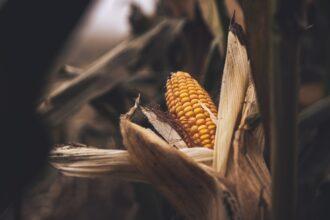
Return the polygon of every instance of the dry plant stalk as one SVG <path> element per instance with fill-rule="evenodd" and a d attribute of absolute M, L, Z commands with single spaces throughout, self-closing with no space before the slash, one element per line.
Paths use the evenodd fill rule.
<path fill-rule="evenodd" d="M 200 148 L 192 154 L 192 148 L 186 148 L 178 149 L 149 129 L 144 128 L 132 122 L 131 118 L 139 107 L 139 98 L 129 112 L 121 117 L 120 126 L 123 141 L 127 151 L 119 151 L 88 149 L 70 154 L 67 149 L 55 150 L 52 155 L 52 163 L 64 172 L 70 175 L 87 176 L 95 176 L 111 174 L 122 175 L 135 180 L 146 181 L 150 183 L 164 195 L 185 219 L 226 220 L 235 220 L 240 219 L 249 220 L 264 219 L 268 217 L 270 208 L 270 175 L 263 159 L 263 147 L 264 137 L 262 126 L 251 122 L 258 111 L 255 91 L 255 87 L 252 81 L 250 66 L 245 46 L 242 42 L 242 29 L 233 21 L 231 25 L 228 39 L 227 56 L 224 73 L 224 81 L 222 86 L 215 152 L 206 148 Z M 168 125 L 163 121 L 157 125 L 159 118 L 149 112 L 154 126 L 164 134 L 169 130 Z M 210 162 L 210 157 L 213 152 L 214 167 L 199 162 Z"/>

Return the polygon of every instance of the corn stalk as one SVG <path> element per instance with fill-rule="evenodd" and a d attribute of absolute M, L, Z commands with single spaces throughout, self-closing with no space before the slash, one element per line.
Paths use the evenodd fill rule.
<path fill-rule="evenodd" d="M 297 174 L 297 106 L 299 66 L 299 39 L 302 31 L 301 22 L 301 14 L 302 0 L 287 1 L 279 0 L 277 1 L 272 1 L 274 7 L 276 7 L 275 20 L 278 31 L 274 36 L 278 39 L 273 46 L 273 69 L 270 69 L 270 86 L 271 90 L 270 94 L 271 102 L 270 106 L 271 124 L 271 159 L 272 181 L 272 192 L 273 196 L 272 203 L 273 207 L 272 214 L 272 219 L 295 219 L 296 213 Z"/>
<path fill-rule="evenodd" d="M 161 137 L 151 130 L 143 127 L 133 122 L 135 111 L 146 110 L 139 103 L 139 98 L 136 103 L 120 120 L 120 126 L 124 144 L 128 151 L 117 151 L 80 148 L 75 149 L 69 148 L 61 148 L 54 151 L 51 156 L 51 163 L 65 174 L 83 177 L 91 177 L 109 175 L 113 175 L 137 181 L 143 181 L 152 184 L 173 206 L 179 214 L 186 219 L 229 220 L 245 219 L 247 220 L 264 219 L 268 217 L 271 208 L 270 175 L 263 159 L 264 134 L 261 124 L 251 123 L 258 111 L 255 88 L 252 78 L 244 40 L 244 35 L 240 26 L 232 20 L 228 41 L 228 47 L 224 80 L 228 80 L 222 86 L 226 95 L 219 111 L 221 117 L 225 119 L 227 123 L 218 124 L 217 132 L 222 131 L 225 135 L 219 133 L 214 152 L 208 149 L 200 149 L 178 148 L 170 143 L 170 139 Z M 160 121 L 156 114 L 152 116 L 144 113 L 157 131 L 164 137 L 169 127 Z M 224 167 L 211 166 L 211 162 L 219 165 L 219 160 L 224 162 Z M 220 143 L 224 143 L 225 148 L 223 154 L 219 154 L 223 149 Z M 234 114 L 229 111 L 235 109 Z M 226 139 L 222 142 L 222 137 Z"/>

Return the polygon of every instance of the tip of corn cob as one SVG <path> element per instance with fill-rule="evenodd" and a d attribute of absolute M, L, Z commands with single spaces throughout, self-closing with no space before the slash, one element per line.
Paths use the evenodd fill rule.
<path fill-rule="evenodd" d="M 173 118 L 177 120 L 193 141 L 193 143 L 187 143 L 190 147 L 197 146 L 202 146 L 210 148 L 213 148 L 215 135 L 216 125 L 213 123 L 209 114 L 201 105 L 202 102 L 214 115 L 217 115 L 217 111 L 215 105 L 209 95 L 189 73 L 179 71 L 171 74 L 169 77 L 166 84 L 166 91 L 165 95 L 167 107 Z"/>

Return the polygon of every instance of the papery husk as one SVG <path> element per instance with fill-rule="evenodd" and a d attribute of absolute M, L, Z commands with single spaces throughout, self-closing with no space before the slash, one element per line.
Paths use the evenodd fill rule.
<path fill-rule="evenodd" d="M 240 219 L 240 212 L 234 194 L 228 189 L 228 185 L 212 174 L 212 172 L 208 172 L 209 168 L 200 165 L 193 161 L 189 157 L 171 146 L 149 129 L 146 129 L 130 121 L 128 115 L 122 116 L 120 125 L 124 143 L 127 148 L 133 164 L 135 164 L 138 170 L 146 177 L 148 181 L 166 197 L 181 215 L 187 219 L 221 219 L 225 220 L 234 219 Z"/>
<path fill-rule="evenodd" d="M 190 139 L 185 138 L 188 134 L 184 130 L 175 120 L 165 113 L 158 109 L 149 107 L 144 107 L 140 105 L 140 94 L 136 99 L 133 107 L 126 113 L 126 117 L 132 118 L 136 111 L 140 110 L 143 115 L 147 118 L 149 122 L 160 135 L 172 146 L 176 148 L 187 148 L 188 146 L 184 139 L 188 140 Z"/>
<path fill-rule="evenodd" d="M 129 154 L 126 150 L 104 149 L 100 149 L 88 146 L 82 146 L 78 147 L 75 143 L 58 147 L 51 152 L 49 158 L 51 165 L 67 176 L 90 178 L 109 176 L 115 178 L 123 179 L 128 181 L 141 182 L 148 182 L 141 172 L 136 168 L 129 158 Z M 211 165 L 213 157 L 213 150 L 202 147 L 197 147 L 195 148 L 184 148 L 179 150 L 195 161 L 207 165 Z"/>
<path fill-rule="evenodd" d="M 140 106 L 142 113 L 147 117 L 148 121 L 152 124 L 155 129 L 168 143 L 170 145 L 177 148 L 187 148 L 188 146 L 187 144 L 182 137 L 188 135 L 184 130 L 183 128 L 180 128 L 180 126 L 174 119 L 170 119 L 165 113 L 151 108 L 147 108 Z"/>
<path fill-rule="evenodd" d="M 264 136 L 262 124 L 255 125 L 251 122 L 258 112 L 256 98 L 255 88 L 252 82 L 251 82 L 247 92 L 242 112 L 242 116 L 238 128 L 235 132 L 230 155 L 229 156 L 227 175 L 227 179 L 234 182 L 237 198 L 242 208 L 241 210 L 244 217 L 244 219 L 250 220 L 261 219 L 267 219 L 269 216 L 271 205 L 271 180 L 269 171 L 265 163 L 263 156 Z"/>
<path fill-rule="evenodd" d="M 271 206 L 271 185 L 270 174 L 263 157 L 264 135 L 263 128 L 261 123 L 251 123 L 259 112 L 255 88 L 252 78 L 251 68 L 246 46 L 245 37 L 242 28 L 232 19 L 228 39 L 227 54 L 221 90 L 219 107 L 218 112 L 218 118 L 215 147 L 213 166 L 216 172 L 234 184 L 236 196 L 241 208 L 243 219 L 251 220 L 268 218 Z"/>
<path fill-rule="evenodd" d="M 242 28 L 233 19 L 231 22 L 228 37 L 227 51 L 225 64 L 223 74 L 218 112 L 218 119 L 215 140 L 215 151 L 213 165 L 216 171 L 225 176 L 227 169 L 227 163 L 233 137 L 242 109 L 251 74 L 251 69 L 246 47 L 244 40 Z"/>

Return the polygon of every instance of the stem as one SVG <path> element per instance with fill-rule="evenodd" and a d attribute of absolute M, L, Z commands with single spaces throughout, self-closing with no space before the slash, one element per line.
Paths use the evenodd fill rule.
<path fill-rule="evenodd" d="M 271 53 L 271 22 L 273 14 L 271 11 L 271 0 L 257 0 L 252 5 L 250 0 L 239 0 L 241 6 L 244 14 L 244 21 L 246 25 L 246 32 L 248 40 L 248 48 L 252 71 L 253 80 L 255 84 L 259 106 L 265 132 L 265 145 L 269 147 L 270 131 L 270 120 L 269 77 L 268 73 L 272 54 Z"/>
<path fill-rule="evenodd" d="M 271 101 L 270 105 L 271 125 L 271 159 L 272 181 L 272 220 L 290 220 L 295 219 L 296 206 L 297 176 L 296 163 L 297 165 L 297 109 L 299 62 L 299 37 L 301 32 L 298 19 L 301 3 L 299 0 L 291 1 L 277 0 L 275 21 L 279 29 L 278 36 L 279 41 L 273 47 L 274 62 L 273 69 L 270 70 L 270 85 L 271 89 L 270 96 Z"/>

